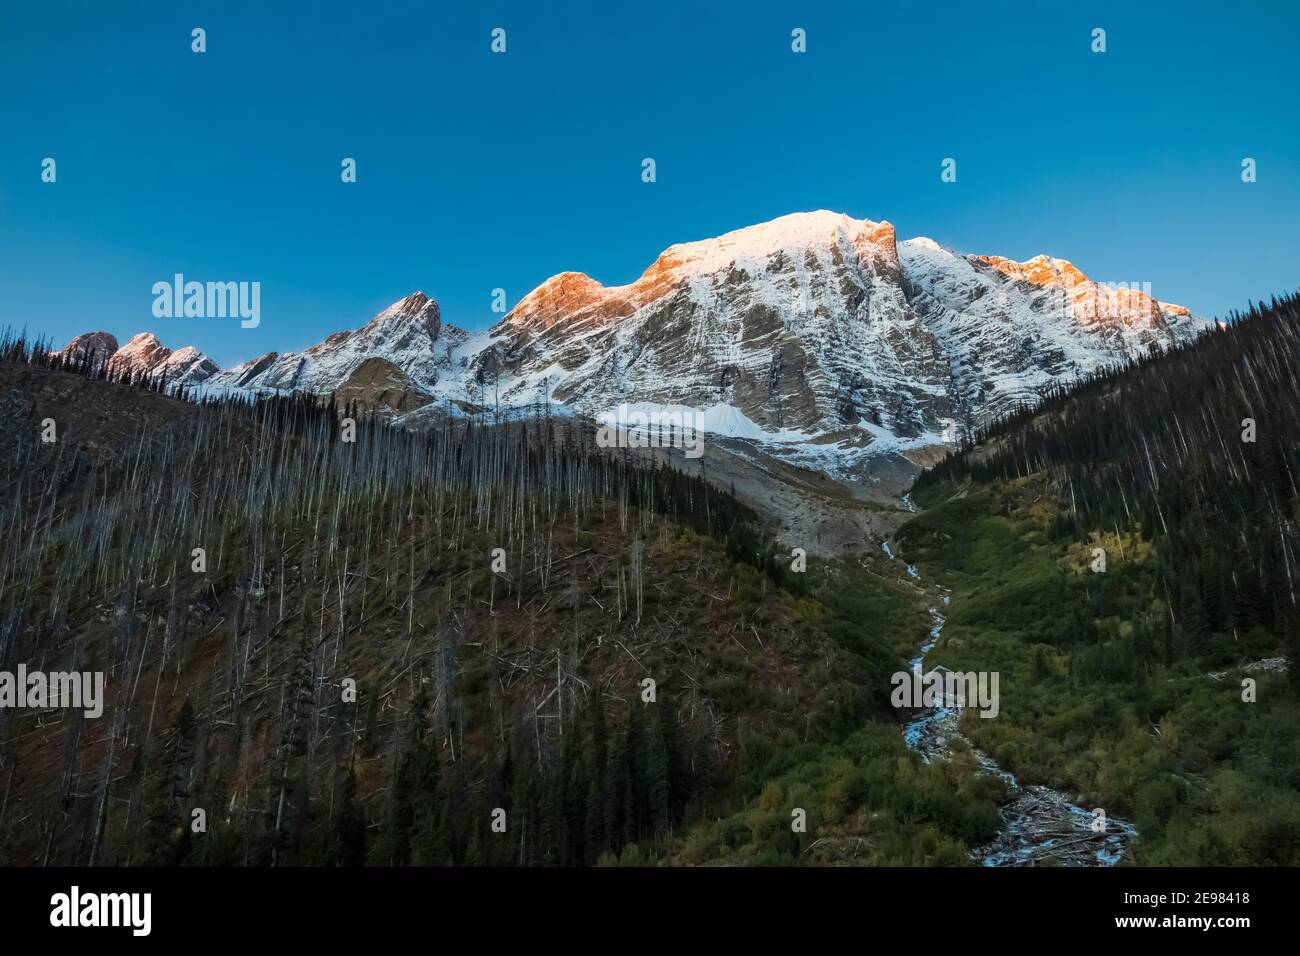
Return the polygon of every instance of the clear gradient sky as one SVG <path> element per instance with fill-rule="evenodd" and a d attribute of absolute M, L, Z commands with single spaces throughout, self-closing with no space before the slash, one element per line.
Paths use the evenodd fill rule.
<path fill-rule="evenodd" d="M 824 208 L 895 223 L 901 237 L 924 235 L 963 251 L 1025 258 L 1044 252 L 1069 259 L 1098 281 L 1150 281 L 1154 295 L 1209 317 L 1300 284 L 1300 5 L 1295 2 L 870 2 L 440 3 L 397 0 L 95 2 L 0 0 L 0 321 L 64 341 L 80 331 L 155 332 L 171 347 L 194 344 L 225 366 L 265 351 L 298 349 L 363 321 L 386 304 L 419 288 L 441 301 L 444 319 L 473 329 L 489 325 L 492 289 L 503 287 L 511 304 L 551 274 L 573 268 L 611 285 L 634 280 L 663 248 L 797 211 Z M 151 286 L 179 271 L 189 279 L 261 282 L 261 326 L 247 331 L 230 319 L 153 318 Z M 340 182 L 341 158 L 357 158 L 358 183 Z M 490 29 L 507 29 L 507 53 L 490 53 Z M 1241 183 L 1242 157 L 1258 160 L 1258 183 Z M 191 53 L 190 30 L 205 27 L 209 52 Z M 807 29 L 808 53 L 790 52 L 792 28 Z M 1107 29 L 1107 53 L 1090 52 L 1092 28 Z M 940 182 L 942 158 L 957 159 L 957 183 Z M 58 182 L 41 183 L 41 160 L 57 159 Z M 641 182 L 641 159 L 656 158 L 658 182 Z"/>

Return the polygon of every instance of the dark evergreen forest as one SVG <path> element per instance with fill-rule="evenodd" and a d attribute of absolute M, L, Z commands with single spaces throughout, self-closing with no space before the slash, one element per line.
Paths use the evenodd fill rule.
<path fill-rule="evenodd" d="M 1104 373 L 990 426 L 968 447 L 925 473 L 917 483 L 918 493 L 966 477 L 982 482 L 1045 473 L 1065 506 L 1050 531 L 1062 540 L 1133 527 L 1158 547 L 1160 592 L 1171 609 L 1159 645 L 1168 660 L 1233 651 L 1230 643 L 1257 627 L 1279 636 L 1295 651 L 1300 648 L 1300 608 L 1297 604 L 1300 557 L 1300 298 L 1294 295 L 1251 307 L 1188 346 Z"/>

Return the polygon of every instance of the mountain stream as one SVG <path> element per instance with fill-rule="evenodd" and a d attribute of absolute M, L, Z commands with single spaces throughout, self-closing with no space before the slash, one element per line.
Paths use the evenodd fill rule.
<path fill-rule="evenodd" d="M 981 751 L 971 745 L 959 730 L 962 707 L 944 705 L 921 708 L 903 729 L 905 744 L 927 762 L 951 757 L 955 742 L 964 743 L 982 769 L 1006 782 L 1011 799 L 1000 808 L 1002 827 L 994 841 L 971 852 L 974 860 L 985 866 L 1034 866 L 1049 860 L 1068 866 L 1113 866 L 1121 860 L 1126 844 L 1138 835 L 1131 823 L 1106 815 L 1104 832 L 1094 832 L 1094 813 L 1071 802 L 1064 793 L 1044 786 L 1024 784 Z M 928 607 L 932 622 L 928 638 L 908 665 L 914 671 L 922 668 L 926 658 L 939 641 L 947 618 L 938 606 Z M 919 571 L 912 565 L 904 565 L 909 576 L 920 581 Z M 949 606 L 950 594 L 942 588 L 942 608 Z M 896 559 L 887 541 L 881 544 L 890 560 Z M 915 511 L 906 495 L 903 502 L 909 511 Z"/>

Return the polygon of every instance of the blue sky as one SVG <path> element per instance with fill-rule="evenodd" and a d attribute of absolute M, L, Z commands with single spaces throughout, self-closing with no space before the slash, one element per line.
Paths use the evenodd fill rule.
<path fill-rule="evenodd" d="M 663 248 L 801 210 L 824 208 L 895 223 L 902 238 L 923 234 L 963 251 L 1025 258 L 1043 252 L 1070 259 L 1098 281 L 1151 282 L 1154 295 L 1211 316 L 1300 285 L 1300 5 L 1291 2 L 949 3 L 540 3 L 318 2 L 1 2 L 0 7 L 0 320 L 64 341 L 78 332 L 105 328 L 123 339 L 147 328 L 174 347 L 193 343 L 224 366 L 265 351 L 302 348 L 419 288 L 440 300 L 445 320 L 476 329 L 492 322 L 492 289 L 504 288 L 511 304 L 551 274 L 573 268 L 611 285 L 635 279 Z M 233 319 L 153 318 L 151 286 L 181 271 L 189 279 L 260 281 L 262 324 L 243 330 Z M 340 182 L 341 158 L 357 159 L 358 183 Z M 190 30 L 205 27 L 209 52 L 191 53 Z M 490 52 L 490 30 L 507 29 L 507 53 Z M 790 52 L 792 28 L 807 30 L 807 54 Z M 1107 53 L 1090 52 L 1092 28 L 1107 29 Z M 940 182 L 942 158 L 957 159 L 957 183 Z M 1258 161 L 1258 183 L 1240 182 L 1245 156 Z M 57 183 L 39 180 L 45 156 L 57 159 Z M 642 158 L 656 159 L 658 182 L 641 182 Z"/>

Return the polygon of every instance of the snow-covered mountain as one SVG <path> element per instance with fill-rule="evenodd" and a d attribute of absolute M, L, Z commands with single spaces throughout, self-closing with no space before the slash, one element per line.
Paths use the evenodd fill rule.
<path fill-rule="evenodd" d="M 1022 263 L 999 257 L 960 254 L 923 238 L 897 242 L 893 225 L 822 211 L 790 215 L 713 238 L 669 247 L 634 283 L 610 288 L 579 272 L 562 272 L 532 291 L 488 333 L 471 334 L 441 321 L 438 304 L 419 291 L 393 304 L 356 331 L 342 331 L 299 353 L 269 353 L 220 372 L 193 349 L 171 353 L 148 333 L 133 338 L 112 359 L 158 368 L 191 352 L 206 364 L 179 370 L 210 389 L 383 392 L 381 406 L 407 414 L 414 404 L 492 407 L 558 402 L 592 418 L 662 408 L 700 411 L 707 430 L 763 442 L 771 454 L 832 469 L 859 457 L 955 441 L 961 425 L 997 415 L 1103 366 L 1193 337 L 1207 326 L 1184 308 L 1157 301 L 1142 291 L 1100 285 L 1066 261 L 1041 255 Z M 409 386 L 408 400 L 393 397 Z"/>
<path fill-rule="evenodd" d="M 499 391 L 507 401 L 528 401 L 541 390 L 589 415 L 609 414 L 621 404 L 702 408 L 717 427 L 787 448 L 794 459 L 889 451 L 955 440 L 959 425 L 1001 414 L 1050 388 L 1136 354 L 1193 337 L 1206 326 L 1182 308 L 1156 301 L 1141 291 L 1115 290 L 1092 281 L 1067 261 L 1040 256 L 1022 264 L 998 257 L 964 256 L 923 238 L 897 243 L 893 226 L 824 211 L 791 215 L 704 241 L 671 246 L 631 285 L 607 288 L 579 272 L 556 275 L 525 298 L 493 329 L 494 343 L 475 363 L 505 379 Z"/>
<path fill-rule="evenodd" d="M 1157 301 L 1141 289 L 1095 283 L 1069 262 L 1041 255 L 1022 263 L 1000 257 L 962 255 L 921 237 L 898 244 L 910 305 L 940 342 L 952 376 L 953 394 L 961 406 L 978 415 L 1000 414 L 1022 402 L 1031 402 L 1056 383 L 1071 381 L 1102 367 L 1194 336 L 1208 327 L 1183 307 Z"/>
<path fill-rule="evenodd" d="M 627 403 L 694 407 L 746 434 L 801 444 L 834 441 L 867 444 L 871 434 L 859 426 L 864 418 L 916 423 L 915 435 L 946 410 L 932 383 L 943 360 L 939 345 L 908 308 L 892 226 L 821 213 L 789 216 L 712 239 L 669 247 L 632 285 L 606 288 L 583 274 L 568 273 L 555 277 L 524 298 L 493 331 L 499 339 L 480 364 L 496 360 L 510 381 L 503 395 L 525 399 L 540 388 L 592 415 Z"/>

